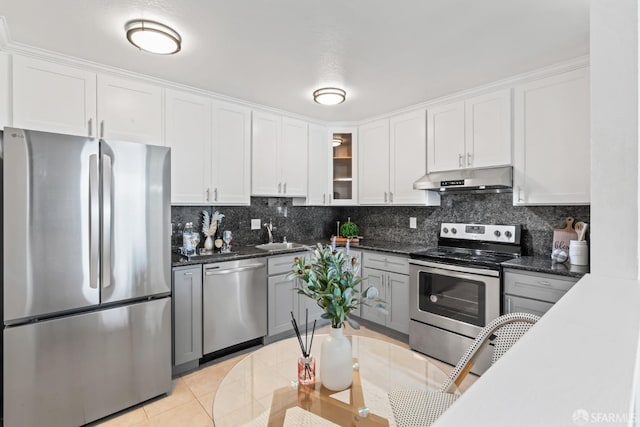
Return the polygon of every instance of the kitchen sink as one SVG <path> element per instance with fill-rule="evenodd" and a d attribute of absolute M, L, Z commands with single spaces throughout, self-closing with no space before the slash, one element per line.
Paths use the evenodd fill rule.
<path fill-rule="evenodd" d="M 290 242 L 285 243 L 269 243 L 257 245 L 255 247 L 262 250 L 269 251 L 274 251 L 299 248 L 303 248 L 306 246 L 298 243 Z"/>

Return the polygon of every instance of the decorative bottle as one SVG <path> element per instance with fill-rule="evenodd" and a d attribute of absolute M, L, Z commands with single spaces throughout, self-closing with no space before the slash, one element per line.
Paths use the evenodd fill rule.
<path fill-rule="evenodd" d="M 217 252 L 221 252 L 224 244 L 222 237 L 222 234 L 219 222 L 218 222 L 215 234 L 214 241 L 214 247 L 216 251 Z"/>
<path fill-rule="evenodd" d="M 187 222 L 184 229 L 182 234 L 183 238 L 183 252 L 188 255 L 189 255 L 196 251 L 193 242 L 193 225 L 191 222 Z"/>

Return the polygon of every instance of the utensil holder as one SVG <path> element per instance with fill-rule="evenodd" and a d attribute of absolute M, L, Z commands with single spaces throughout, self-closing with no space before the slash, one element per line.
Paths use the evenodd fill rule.
<path fill-rule="evenodd" d="M 589 249 L 586 241 L 571 240 L 569 250 L 569 257 L 571 265 L 580 265 L 585 266 L 589 264 Z"/>

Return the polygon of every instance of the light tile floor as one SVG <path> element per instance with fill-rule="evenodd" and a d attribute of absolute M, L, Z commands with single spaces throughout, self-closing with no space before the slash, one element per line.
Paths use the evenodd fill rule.
<path fill-rule="evenodd" d="M 114 415 L 92 425 L 104 427 L 177 427 L 182 426 L 189 427 L 212 426 L 212 406 L 217 388 L 227 372 L 239 361 L 248 355 L 244 352 L 221 361 L 204 365 L 196 371 L 188 373 L 173 380 L 171 392 L 166 396 L 151 401 Z M 347 334 L 368 336 L 394 343 L 404 348 L 409 348 L 406 343 L 384 334 L 363 326 L 359 330 L 347 329 Z M 463 392 L 467 389 L 476 381 L 477 377 L 471 374 L 466 377 L 460 388 Z M 450 365 L 431 359 L 437 365 L 447 374 L 454 368 Z M 328 326 L 319 329 L 316 333 L 328 333 Z"/>

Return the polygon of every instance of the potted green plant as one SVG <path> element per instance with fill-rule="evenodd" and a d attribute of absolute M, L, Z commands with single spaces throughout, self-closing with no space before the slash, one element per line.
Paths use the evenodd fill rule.
<path fill-rule="evenodd" d="M 349 315 L 362 304 L 384 310 L 386 305 L 383 300 L 379 299 L 377 289 L 370 287 L 361 293 L 357 288 L 363 280 L 358 276 L 359 266 L 356 258 L 318 244 L 311 258 L 301 257 L 296 256 L 291 276 L 300 279 L 300 285 L 297 289 L 298 293 L 313 299 L 324 311 L 321 317 L 329 320 L 331 324 L 330 335 L 323 341 L 320 360 L 322 376 L 322 384 L 327 388 L 333 390 L 343 390 L 351 384 L 352 376 L 352 361 L 350 341 L 344 336 L 344 324 L 349 323 L 355 330 L 360 327 L 357 321 Z"/>
<path fill-rule="evenodd" d="M 341 237 L 348 238 L 357 238 L 358 236 L 359 231 L 359 227 L 349 219 L 349 221 L 348 221 L 344 223 L 340 226 L 340 233 Z"/>

